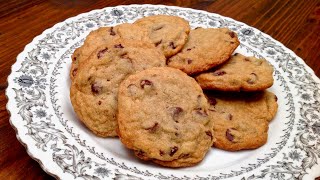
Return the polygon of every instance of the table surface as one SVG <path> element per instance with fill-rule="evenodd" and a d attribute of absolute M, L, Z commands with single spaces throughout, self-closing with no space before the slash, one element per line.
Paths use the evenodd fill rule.
<path fill-rule="evenodd" d="M 147 0 L 143 1 L 131 0 L 89 0 L 8 0 L 0 4 L 0 93 L 0 177 L 6 177 L 10 179 L 54 179 L 43 171 L 38 163 L 29 157 L 24 148 L 16 138 L 14 129 L 9 125 L 9 115 L 6 109 L 7 100 L 5 96 L 5 90 L 7 87 L 7 77 L 10 73 L 11 66 L 16 60 L 16 56 L 23 50 L 24 46 L 31 42 L 34 37 L 40 34 L 46 29 L 51 27 L 55 24 L 75 15 L 95 9 L 124 4 L 160 4 L 180 6 L 203 10 L 226 16 L 245 23 L 267 33 L 293 51 L 299 56 L 314 70 L 316 75 L 320 78 L 320 0 L 310 0 L 306 1 L 296 0 L 240 0 L 236 1 L 232 0 L 167 0 L 163 1 L 157 0 Z"/>

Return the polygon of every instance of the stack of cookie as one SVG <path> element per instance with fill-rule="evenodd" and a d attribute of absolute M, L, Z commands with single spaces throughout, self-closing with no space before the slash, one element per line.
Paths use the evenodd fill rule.
<path fill-rule="evenodd" d="M 273 85 L 273 68 L 266 60 L 253 57 L 246 57 L 236 52 L 229 60 L 220 66 L 200 74 L 195 77 L 200 86 L 204 89 L 210 104 L 209 112 L 214 120 L 214 133 L 216 140 L 214 146 L 221 149 L 232 151 L 247 149 L 254 149 L 263 145 L 267 142 L 268 134 L 268 125 L 275 115 L 277 111 L 277 97 L 272 93 L 265 90 Z"/>
<path fill-rule="evenodd" d="M 141 18 L 132 24 L 125 23 L 112 27 L 102 27 L 90 33 L 82 46 L 76 49 L 72 57 L 72 65 L 70 71 L 70 78 L 72 82 L 70 90 L 70 96 L 73 107 L 79 119 L 95 134 L 102 137 L 119 136 L 121 141 L 127 148 L 132 149 L 137 157 L 144 160 L 149 160 L 161 165 L 171 167 L 180 167 L 191 166 L 201 161 L 212 146 L 230 151 L 256 148 L 264 144 L 267 137 L 268 123 L 273 117 L 277 110 L 277 104 L 273 94 L 263 90 L 273 85 L 272 75 L 273 71 L 272 66 L 264 60 L 243 56 L 239 54 L 232 55 L 239 44 L 236 33 L 226 28 L 198 28 L 191 30 L 188 22 L 179 17 L 162 15 Z M 243 93 L 238 91 L 255 91 L 248 93 Z M 204 93 L 202 89 L 211 90 Z"/>

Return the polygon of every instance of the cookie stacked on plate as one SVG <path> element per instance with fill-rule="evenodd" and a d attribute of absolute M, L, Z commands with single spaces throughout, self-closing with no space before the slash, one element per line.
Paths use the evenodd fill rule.
<path fill-rule="evenodd" d="M 271 93 L 263 90 L 273 85 L 272 73 L 273 69 L 265 60 L 248 57 L 238 54 L 232 55 L 239 43 L 236 33 L 226 28 L 197 28 L 191 30 L 188 22 L 180 17 L 160 15 L 141 18 L 132 24 L 125 23 L 112 27 L 103 27 L 91 32 L 87 37 L 83 45 L 76 50 L 72 56 L 72 65 L 70 71 L 71 86 L 70 96 L 73 107 L 79 119 L 95 134 L 102 137 L 119 136 L 121 141 L 127 148 L 132 149 L 137 157 L 144 160 L 149 160 L 161 165 L 171 167 L 180 167 L 191 166 L 201 161 L 212 145 L 225 150 L 236 150 L 257 148 L 266 142 L 268 123 L 276 113 L 277 107 L 275 96 Z M 248 93 L 243 93 L 238 91 L 255 91 Z M 209 88 L 216 91 L 207 91 Z M 206 89 L 205 94 L 202 89 Z"/>
<path fill-rule="evenodd" d="M 218 148 L 231 151 L 235 151 L 245 149 L 254 149 L 263 145 L 267 142 L 268 134 L 268 125 L 275 115 L 277 111 L 277 96 L 266 90 L 273 85 L 273 68 L 266 60 L 253 57 L 248 57 L 235 53 L 227 62 L 206 72 L 201 73 L 195 77 L 200 86 L 204 89 L 209 101 L 210 105 L 209 113 L 214 120 L 214 132 L 216 140 L 213 145 Z"/>

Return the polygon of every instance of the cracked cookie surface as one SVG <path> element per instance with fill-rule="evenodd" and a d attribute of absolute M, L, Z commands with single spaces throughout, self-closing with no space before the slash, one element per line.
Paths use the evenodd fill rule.
<path fill-rule="evenodd" d="M 195 80 L 179 70 L 167 67 L 153 68 L 145 70 L 130 76 L 120 84 L 118 100 L 119 103 L 118 110 L 119 136 L 123 144 L 130 149 L 134 150 L 136 156 L 145 160 L 150 160 L 160 165 L 172 167 L 180 167 L 191 166 L 201 161 L 212 145 L 214 138 L 212 132 L 212 122 L 207 113 L 209 105 L 200 87 Z"/>
<path fill-rule="evenodd" d="M 70 96 L 73 107 L 79 119 L 93 132 L 97 135 L 103 137 L 112 136 L 116 136 L 117 121 L 116 120 L 118 88 L 121 81 L 131 74 L 148 68 L 165 66 L 165 58 L 163 54 L 151 44 L 127 39 L 119 39 L 110 42 L 97 48 L 82 64 L 80 64 L 78 73 L 71 85 Z"/>

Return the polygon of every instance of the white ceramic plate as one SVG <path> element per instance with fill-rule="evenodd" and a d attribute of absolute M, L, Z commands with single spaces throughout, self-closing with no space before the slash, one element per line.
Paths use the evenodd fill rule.
<path fill-rule="evenodd" d="M 62 179 L 82 178 L 87 179 L 188 179 L 265 179 L 285 179 L 300 178 L 311 179 L 320 175 L 320 87 L 320 81 L 306 64 L 290 50 L 260 31 L 242 23 L 219 15 L 202 11 L 184 8 L 148 5 L 132 5 L 130 6 L 120 6 L 91 11 L 66 20 L 45 31 L 34 39 L 17 57 L 17 61 L 12 67 L 12 72 L 8 79 L 9 86 L 6 92 L 9 100 L 7 107 L 11 114 L 10 122 L 17 132 L 17 138 L 25 145 L 30 156 L 38 161 L 44 170 L 48 173 Z M 271 123 L 269 129 L 269 136 L 267 144 L 255 150 L 236 152 L 228 152 L 212 148 L 203 161 L 194 167 L 175 169 L 166 168 L 140 161 L 129 151 L 125 149 L 117 138 L 100 138 L 95 136 L 82 125 L 77 119 L 70 102 L 69 95 L 70 80 L 68 75 L 71 62 L 71 55 L 76 47 L 80 46 L 89 32 L 102 26 L 111 26 L 121 23 L 134 21 L 139 18 L 154 14 L 165 14 L 179 16 L 189 21 L 192 27 L 227 27 L 238 33 L 241 44 L 236 51 L 245 54 L 267 59 L 275 68 L 274 77 L 275 83 L 269 90 L 275 93 L 278 97 L 279 109 L 275 118 Z"/>

